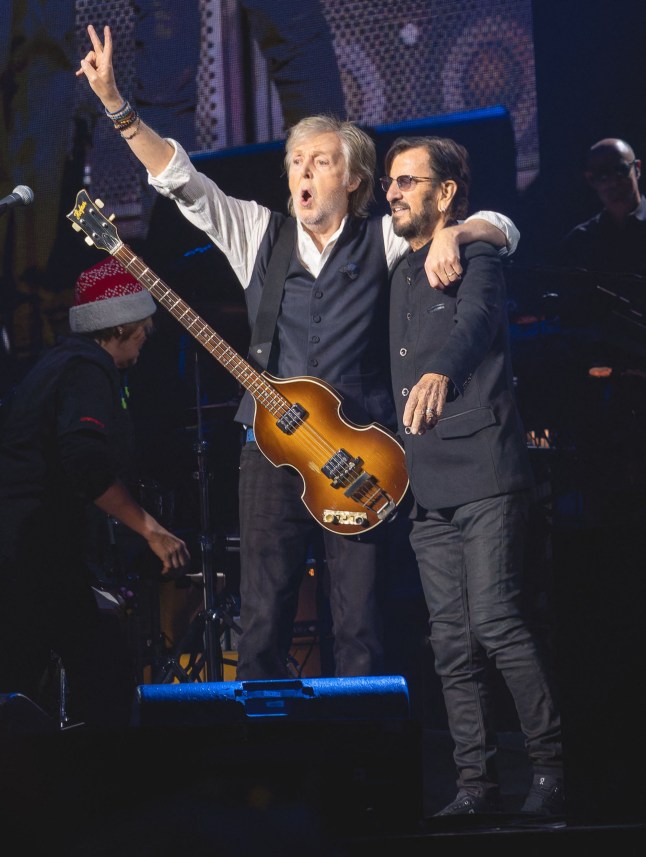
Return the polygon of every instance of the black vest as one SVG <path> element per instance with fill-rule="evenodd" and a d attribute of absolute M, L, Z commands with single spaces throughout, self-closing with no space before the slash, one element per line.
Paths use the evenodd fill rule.
<path fill-rule="evenodd" d="M 360 424 L 375 421 L 392 428 L 396 424 L 390 384 L 388 350 L 388 273 L 381 218 L 367 219 L 348 219 L 338 241 L 318 278 L 314 278 L 299 262 L 296 250 L 296 237 L 282 290 L 275 329 L 263 342 L 253 335 L 249 358 L 260 368 L 282 378 L 301 376 L 319 377 L 332 385 L 343 399 L 343 411 L 346 417 Z M 260 247 L 246 296 L 250 324 L 254 327 L 262 299 L 268 267 L 285 217 L 274 213 Z M 253 420 L 253 399 L 246 392 L 236 418 L 249 426 Z"/>

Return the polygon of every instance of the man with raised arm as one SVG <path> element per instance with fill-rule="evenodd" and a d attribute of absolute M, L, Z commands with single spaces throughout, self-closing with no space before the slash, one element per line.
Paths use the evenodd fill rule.
<path fill-rule="evenodd" d="M 92 26 L 87 28 L 93 47 L 81 62 L 77 75 L 85 75 L 118 132 L 148 171 L 150 183 L 163 195 L 174 200 L 185 218 L 206 233 L 227 258 L 245 291 L 249 322 L 254 333 L 254 363 L 278 377 L 315 376 L 332 385 L 342 397 L 344 416 L 358 424 L 373 422 L 394 428 L 395 416 L 389 380 L 387 342 L 389 273 L 407 250 L 407 242 L 394 234 L 390 216 L 368 217 L 368 208 L 373 196 L 376 155 L 373 140 L 355 124 L 325 116 L 306 117 L 289 130 L 286 152 L 291 217 L 225 194 L 208 178 L 196 170 L 180 143 L 162 138 L 144 123 L 118 89 L 113 72 L 111 30 L 105 26 L 103 43 Z M 260 451 L 253 437 L 254 402 L 246 393 L 236 417 L 247 429 L 247 441 L 240 454 L 241 636 L 238 645 L 238 680 L 288 677 L 287 657 L 307 550 L 318 527 L 302 502 L 303 483 L 293 468 L 275 467 Z M 379 592 L 385 556 L 386 528 L 380 527 L 365 534 L 351 536 L 322 532 L 329 575 L 329 596 L 333 625 L 336 676 L 380 674 L 383 661 Z M 491 213 L 481 213 L 447 230 L 435 244 L 429 263 L 429 282 L 440 287 L 460 279 L 459 243 L 485 239 L 505 251 L 515 249 L 519 233 L 507 218 Z M 288 245 L 285 273 L 277 283 L 267 274 L 278 247 Z M 276 299 L 274 328 L 260 331 L 255 327 L 260 310 Z"/>

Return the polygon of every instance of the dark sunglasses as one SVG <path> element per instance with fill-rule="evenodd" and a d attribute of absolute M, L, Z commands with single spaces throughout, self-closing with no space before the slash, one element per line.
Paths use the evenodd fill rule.
<path fill-rule="evenodd" d="M 593 184 L 602 182 L 614 178 L 627 178 L 636 162 L 636 159 L 630 162 L 620 162 L 611 168 L 603 168 L 596 170 L 586 170 L 585 175 L 586 179 Z"/>
<path fill-rule="evenodd" d="M 384 192 L 388 191 L 392 183 L 396 182 L 399 189 L 403 191 L 408 191 L 415 187 L 416 183 L 425 181 L 437 184 L 442 182 L 438 179 L 433 177 L 421 177 L 409 175 L 403 175 L 393 178 L 388 176 L 382 177 L 379 180 L 381 186 Z"/>

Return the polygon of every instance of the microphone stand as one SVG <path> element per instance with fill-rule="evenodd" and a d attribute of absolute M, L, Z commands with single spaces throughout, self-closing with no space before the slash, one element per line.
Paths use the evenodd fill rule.
<path fill-rule="evenodd" d="M 200 529 L 199 540 L 203 597 L 203 608 L 194 618 L 172 654 L 165 661 L 154 682 L 169 682 L 174 678 L 181 682 L 200 681 L 203 670 L 207 681 L 223 681 L 224 660 L 220 639 L 221 623 L 241 634 L 241 629 L 229 614 L 226 603 L 221 605 L 215 579 L 221 578 L 220 590 L 224 588 L 224 574 L 214 574 L 214 542 L 210 520 L 209 475 L 207 463 L 208 442 L 204 438 L 202 416 L 199 356 L 195 351 L 195 379 L 197 426 L 197 439 L 194 445 L 197 461 L 197 470 L 193 475 L 198 482 L 200 514 Z M 189 652 L 188 666 L 184 667 L 180 664 L 180 656 Z"/>
<path fill-rule="evenodd" d="M 198 481 L 201 525 L 199 538 L 203 592 L 204 652 L 207 681 L 222 680 L 222 653 L 219 637 L 219 611 L 217 607 L 216 590 L 213 568 L 214 544 L 210 523 L 209 476 L 206 460 L 208 449 L 208 442 L 204 440 L 201 401 L 201 386 L 199 362 L 199 354 L 195 351 L 195 378 L 197 429 L 197 439 L 194 445 L 198 467 L 195 477 Z"/>

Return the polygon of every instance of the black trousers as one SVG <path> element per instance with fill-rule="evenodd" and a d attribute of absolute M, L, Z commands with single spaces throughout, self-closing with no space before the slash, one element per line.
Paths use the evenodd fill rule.
<path fill-rule="evenodd" d="M 243 631 L 238 644 L 237 680 L 273 679 L 288 677 L 287 659 L 298 602 L 298 597 L 309 546 L 322 530 L 302 503 L 303 483 L 299 474 L 290 467 L 274 467 L 259 450 L 254 441 L 244 446 L 241 453 L 239 489 L 240 513 L 241 608 L 240 623 Z M 372 675 L 381 673 L 383 665 L 382 622 L 379 603 L 385 563 L 384 536 L 381 526 L 363 535 L 346 537 L 323 530 L 323 541 L 329 577 L 329 596 L 334 638 L 333 650 L 336 676 Z"/>
<path fill-rule="evenodd" d="M 561 768 L 561 727 L 552 678 L 524 615 L 523 582 L 523 542 L 528 520 L 529 498 L 524 492 L 484 499 L 455 508 L 431 511 L 419 509 L 411 534 L 429 612 L 430 634 L 437 674 L 441 679 L 458 774 L 458 787 L 481 793 L 497 788 L 495 727 L 486 677 L 487 659 L 491 659 L 502 674 L 514 700 L 529 756 L 537 774 Z"/>

